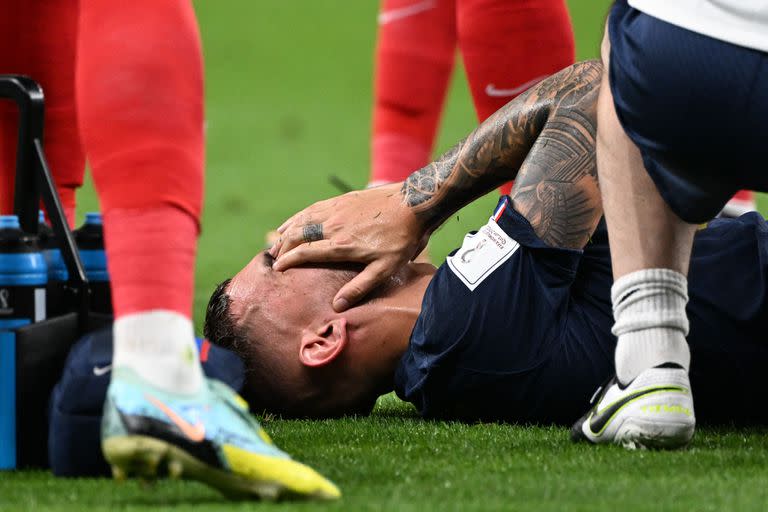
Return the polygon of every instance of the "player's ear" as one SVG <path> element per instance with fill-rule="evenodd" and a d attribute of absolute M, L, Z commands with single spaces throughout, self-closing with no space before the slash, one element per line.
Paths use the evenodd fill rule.
<path fill-rule="evenodd" d="M 336 318 L 323 324 L 314 330 L 303 330 L 299 351 L 299 358 L 302 364 L 309 367 L 320 367 L 328 364 L 335 360 L 345 347 L 348 340 L 347 322 L 345 318 Z"/>

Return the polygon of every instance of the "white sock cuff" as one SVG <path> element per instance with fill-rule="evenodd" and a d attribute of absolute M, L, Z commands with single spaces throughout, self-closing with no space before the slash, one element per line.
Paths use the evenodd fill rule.
<path fill-rule="evenodd" d="M 690 328 L 685 308 L 688 301 L 686 277 L 680 273 L 669 269 L 646 269 L 628 274 L 616 280 L 611 290 L 615 322 L 612 332 L 616 336 L 652 328 L 671 328 L 679 331 L 685 336 Z"/>
<path fill-rule="evenodd" d="M 188 343 L 194 340 L 194 330 L 191 319 L 177 312 L 169 310 L 151 310 L 122 316 L 115 320 L 113 328 L 113 336 L 115 340 L 120 340 L 121 349 L 135 350 L 149 354 L 156 353 L 167 347 L 175 347 L 179 343 Z M 195 350 L 197 345 L 193 343 Z"/>
<path fill-rule="evenodd" d="M 637 287 L 662 287 L 674 292 L 684 298 L 687 303 L 688 298 L 687 281 L 686 276 L 674 270 L 662 268 L 655 268 L 636 271 L 625 275 L 615 281 L 611 289 L 611 298 L 614 304 L 618 304 L 623 299 Z"/>
<path fill-rule="evenodd" d="M 149 383 L 168 392 L 188 394 L 196 393 L 201 387 L 204 380 L 191 320 L 186 316 L 170 310 L 149 310 L 119 317 L 114 323 L 113 329 L 114 347 L 113 366 L 130 368 Z"/>

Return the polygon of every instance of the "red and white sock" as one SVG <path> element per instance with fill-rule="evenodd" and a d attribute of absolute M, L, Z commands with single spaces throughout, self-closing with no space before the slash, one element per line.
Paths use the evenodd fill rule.
<path fill-rule="evenodd" d="M 115 347 L 113 363 L 115 367 L 127 366 L 158 387 L 171 391 L 191 393 L 198 389 L 202 381 L 202 373 L 198 363 L 192 323 L 189 314 L 192 308 L 193 276 L 198 228 L 197 223 L 188 213 L 171 206 L 148 209 L 112 209 L 104 213 L 105 243 L 110 274 L 115 315 L 114 333 Z"/>
<path fill-rule="evenodd" d="M 203 379 L 193 335 L 191 316 L 195 254 L 203 187 L 203 78 L 200 39 L 194 12 L 188 0 L 134 0 L 125 3 L 108 0 L 81 0 L 76 86 L 79 119 L 83 145 L 91 165 L 104 216 L 105 243 L 111 280 L 115 318 L 114 341 L 114 365 L 129 367 L 149 382 L 171 392 L 193 393 L 201 387 Z"/>

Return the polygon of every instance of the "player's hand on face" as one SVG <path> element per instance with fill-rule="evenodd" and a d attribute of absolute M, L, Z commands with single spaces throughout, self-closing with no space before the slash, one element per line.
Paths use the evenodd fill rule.
<path fill-rule="evenodd" d="M 365 264 L 365 269 L 338 292 L 334 299 L 333 306 L 336 311 L 343 311 L 356 303 L 419 253 L 426 243 L 428 237 L 425 229 L 404 202 L 400 191 L 402 184 L 396 183 L 366 190 L 350 192 L 341 196 L 318 202 L 292 216 L 278 228 L 280 239 L 269 251 L 275 259 L 273 269 L 279 271 L 311 262 L 355 262 Z"/>

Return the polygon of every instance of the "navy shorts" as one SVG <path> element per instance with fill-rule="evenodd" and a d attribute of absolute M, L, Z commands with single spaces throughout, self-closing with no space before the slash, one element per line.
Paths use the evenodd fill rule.
<path fill-rule="evenodd" d="M 628 136 L 639 147 L 646 169 L 666 202 L 678 216 L 690 223 L 704 222 L 715 216 L 736 190 L 743 189 L 768 190 L 768 54 L 721 41 L 681 28 L 645 14 L 629 6 L 625 0 L 618 0 L 613 6 L 609 20 L 609 35 L 611 44 L 609 78 L 617 115 Z"/>

